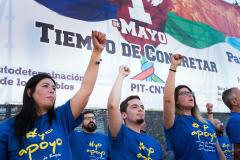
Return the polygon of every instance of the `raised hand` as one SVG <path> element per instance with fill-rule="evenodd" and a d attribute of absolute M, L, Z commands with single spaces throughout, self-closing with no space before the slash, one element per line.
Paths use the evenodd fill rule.
<path fill-rule="evenodd" d="M 101 53 L 105 46 L 106 40 L 106 35 L 101 32 L 96 31 L 92 31 L 92 36 L 93 50 L 94 52 Z"/>
<path fill-rule="evenodd" d="M 211 103 L 207 103 L 206 106 L 208 112 L 212 112 L 213 106 L 213 104 Z"/>
<path fill-rule="evenodd" d="M 171 64 L 177 67 L 181 62 L 182 60 L 182 55 L 180 54 L 173 54 L 171 57 Z"/>
<path fill-rule="evenodd" d="M 119 75 L 124 76 L 122 77 L 126 77 L 130 74 L 130 70 L 129 67 L 125 66 L 126 65 L 121 65 L 119 68 Z"/>

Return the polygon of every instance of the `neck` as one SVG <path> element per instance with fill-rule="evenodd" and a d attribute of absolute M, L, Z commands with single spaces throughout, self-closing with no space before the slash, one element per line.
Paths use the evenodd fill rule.
<path fill-rule="evenodd" d="M 84 127 L 83 130 L 83 131 L 87 133 L 92 134 L 96 132 L 96 130 L 92 132 L 87 131 Z"/>
<path fill-rule="evenodd" d="M 191 116 L 192 115 L 191 110 L 182 110 L 183 115 L 187 115 Z"/>
<path fill-rule="evenodd" d="M 233 106 L 231 112 L 239 112 L 240 114 L 240 107 L 238 106 Z"/>
<path fill-rule="evenodd" d="M 40 116 L 46 114 L 48 111 L 47 110 L 39 109 L 37 111 L 37 115 Z"/>
<path fill-rule="evenodd" d="M 223 136 L 223 133 L 217 133 L 216 131 L 217 136 Z"/>
<path fill-rule="evenodd" d="M 141 125 L 139 124 L 127 123 L 126 121 L 126 126 L 130 129 L 136 131 L 134 132 L 140 133 L 141 127 Z"/>

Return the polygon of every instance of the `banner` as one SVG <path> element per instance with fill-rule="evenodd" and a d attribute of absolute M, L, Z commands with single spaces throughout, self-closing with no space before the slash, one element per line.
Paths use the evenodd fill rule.
<path fill-rule="evenodd" d="M 132 73 L 124 80 L 122 95 L 122 99 L 135 93 L 140 96 L 147 110 L 163 110 L 163 92 L 170 65 L 170 56 L 174 53 L 179 53 L 183 55 L 183 61 L 177 71 L 176 80 L 176 85 L 183 84 L 188 85 L 195 93 L 197 102 L 201 111 L 206 111 L 205 105 L 209 102 L 214 104 L 214 112 L 229 112 L 228 108 L 224 105 L 221 99 L 222 92 L 227 88 L 240 86 L 240 8 L 220 0 L 204 0 L 192 1 L 184 0 L 180 1 L 176 0 L 27 0 L 23 1 L 1 0 L 0 6 L 0 104 L 21 104 L 24 86 L 30 77 L 41 72 L 48 72 L 57 82 L 57 96 L 56 105 L 60 105 L 72 97 L 80 87 L 92 50 L 91 30 L 96 30 L 106 33 L 108 39 L 102 55 L 102 61 L 97 82 L 87 108 L 95 108 L 106 109 L 107 99 L 117 74 L 119 65 L 128 65 Z"/>

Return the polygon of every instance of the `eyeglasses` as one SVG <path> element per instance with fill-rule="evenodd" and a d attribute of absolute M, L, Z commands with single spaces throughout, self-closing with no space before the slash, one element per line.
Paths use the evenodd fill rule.
<path fill-rule="evenodd" d="M 193 92 L 185 91 L 183 92 L 181 92 L 177 95 L 188 96 L 194 96 L 194 93 Z"/>
<path fill-rule="evenodd" d="M 84 117 L 84 120 L 96 120 L 95 116 L 91 116 L 93 117 Z"/>

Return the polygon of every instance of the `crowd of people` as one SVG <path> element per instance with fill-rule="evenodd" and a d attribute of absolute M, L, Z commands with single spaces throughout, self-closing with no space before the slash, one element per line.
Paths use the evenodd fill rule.
<path fill-rule="evenodd" d="M 108 122 L 108 129 L 109 131 L 107 135 L 97 132 L 97 125 L 95 113 L 89 110 L 83 111 L 87 104 L 96 82 L 102 53 L 106 42 L 106 35 L 100 32 L 93 31 L 92 36 L 93 50 L 80 88 L 73 97 L 61 106 L 54 108 L 56 97 L 56 82 L 52 77 L 44 73 L 33 76 L 28 81 L 25 87 L 23 95 L 23 104 L 20 113 L 14 117 L 4 120 L 0 125 L 0 160 L 45 160 L 49 159 L 62 160 L 159 160 L 163 160 L 163 150 L 160 144 L 157 140 L 146 133 L 146 126 L 144 105 L 138 95 L 131 95 L 121 102 L 121 94 L 124 80 L 130 73 L 130 68 L 123 65 L 119 67 L 118 74 L 109 95 L 107 104 Z M 177 69 L 182 60 L 182 54 L 173 54 L 171 58 L 171 64 L 165 86 L 163 100 L 163 123 L 167 146 L 168 159 L 185 160 L 234 160 L 240 159 L 240 89 L 236 87 L 225 90 L 222 95 L 223 102 L 230 109 L 231 113 L 226 128 L 227 137 L 224 133 L 224 127 L 221 121 L 215 118 L 213 114 L 213 106 L 210 102 L 206 104 L 208 118 L 203 118 L 198 107 L 194 93 L 187 85 L 183 85 L 175 86 L 175 78 L 177 73 Z M 73 130 L 81 124 L 83 130 L 80 132 Z"/>

